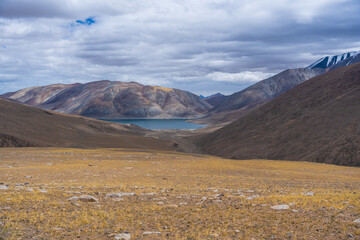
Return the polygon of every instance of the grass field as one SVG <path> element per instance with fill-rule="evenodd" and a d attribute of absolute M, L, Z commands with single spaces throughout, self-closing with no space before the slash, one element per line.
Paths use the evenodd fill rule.
<path fill-rule="evenodd" d="M 305 162 L 269 161 L 260 160 L 238 161 L 206 156 L 167 152 L 137 151 L 122 149 L 103 149 L 89 150 L 46 148 L 22 148 L 14 149 L 0 149 L 0 199 L 0 239 L 114 239 L 119 233 L 129 233 L 132 239 L 352 239 L 359 239 L 360 231 L 360 223 L 353 222 L 360 217 L 360 168 L 345 167 Z M 86 202 L 68 198 L 89 194 L 96 198 L 98 202 Z M 286 205 L 284 210 L 277 210 L 270 208 L 276 205 Z M 130 193 L 122 196 L 106 195 L 111 193 Z"/>

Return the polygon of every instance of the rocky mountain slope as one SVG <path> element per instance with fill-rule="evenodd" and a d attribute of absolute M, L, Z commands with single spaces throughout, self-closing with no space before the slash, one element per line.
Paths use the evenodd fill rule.
<path fill-rule="evenodd" d="M 287 91 L 301 83 L 313 77 L 324 73 L 326 71 L 322 69 L 289 69 L 267 79 L 261 81 L 243 90 L 227 96 L 215 107 L 209 111 L 209 115 L 203 119 L 200 120 L 201 122 L 217 124 L 227 122 L 231 122 L 247 114 L 248 112 Z"/>
<path fill-rule="evenodd" d="M 245 116 L 221 129 L 198 138 L 195 142 L 209 153 L 229 158 L 240 159 L 272 159 L 295 160 L 321 162 L 344 165 L 360 166 L 360 62 L 349 66 L 343 67 L 311 79 L 292 89 L 275 99 L 254 110 Z"/>
<path fill-rule="evenodd" d="M 359 63 L 360 61 L 360 53 L 357 54 L 345 59 L 346 60 L 341 61 L 334 65 L 328 68 L 328 71 L 330 71 L 341 67 L 350 65 L 355 63 Z"/>
<path fill-rule="evenodd" d="M 354 52 L 349 52 L 337 55 L 331 56 L 326 56 L 318 60 L 307 67 L 309 69 L 319 68 L 326 69 L 332 67 L 337 64 L 341 62 L 345 63 L 345 65 L 340 65 L 343 66 L 344 66 L 352 64 L 351 62 L 354 57 L 359 56 L 360 52 L 356 51 L 352 51 Z M 338 67 L 340 67 L 340 66 L 339 64 Z M 347 60 L 346 61 L 346 62 L 343 61 Z"/>
<path fill-rule="evenodd" d="M 131 125 L 124 125 L 101 121 L 79 116 L 72 116 L 35 108 L 0 98 L 0 147 L 18 147 L 41 146 L 64 147 L 83 147 L 87 148 L 100 147 L 110 147 L 146 149 L 171 150 L 176 149 L 170 141 L 165 141 L 149 137 L 145 137 L 147 130 Z"/>
<path fill-rule="evenodd" d="M 226 96 L 220 93 L 217 93 L 210 96 L 206 97 L 204 97 L 203 100 L 208 103 L 212 106 L 215 107 L 221 103 L 226 97 Z"/>
<path fill-rule="evenodd" d="M 41 87 L 34 87 L 20 90 L 16 92 L 2 95 L 2 97 L 16 100 L 29 105 L 62 113 L 66 113 L 99 118 L 194 118 L 202 116 L 211 108 L 211 105 L 205 102 L 199 97 L 189 92 L 176 89 L 165 88 L 161 87 L 145 86 L 135 82 L 123 82 L 107 81 L 100 81 L 83 84 L 76 84 L 66 85 L 58 84 Z"/>

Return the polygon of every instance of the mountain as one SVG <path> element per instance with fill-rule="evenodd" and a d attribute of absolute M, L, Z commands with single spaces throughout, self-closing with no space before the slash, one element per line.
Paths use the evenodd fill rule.
<path fill-rule="evenodd" d="M 341 68 L 313 78 L 292 89 L 273 100 L 263 105 L 236 121 L 214 132 L 199 137 L 194 141 L 208 153 L 228 158 L 241 159 L 278 159 L 287 160 L 310 161 L 344 165 L 360 166 L 360 63 Z"/>
<path fill-rule="evenodd" d="M 210 105 L 214 107 L 218 105 L 225 99 L 225 95 L 224 95 L 220 93 L 216 93 L 216 94 L 211 95 L 207 97 L 203 97 L 203 100 L 210 104 Z"/>
<path fill-rule="evenodd" d="M 144 136 L 148 131 L 133 125 L 122 125 L 79 116 L 73 116 L 35 108 L 0 98 L 0 147 L 21 147 L 38 146 L 61 147 L 72 147 L 93 148 L 108 147 L 146 149 L 171 150 L 176 150 L 172 142 Z"/>
<path fill-rule="evenodd" d="M 348 65 L 352 64 L 351 62 L 352 60 L 351 59 L 356 56 L 359 56 L 360 52 L 356 51 L 352 51 L 354 52 L 349 52 L 338 55 L 330 56 L 326 56 L 318 60 L 307 67 L 308 69 L 312 69 L 317 68 L 326 69 L 331 67 L 345 60 L 347 60 L 345 64 L 343 66 L 342 64 L 337 67 L 339 67 Z"/>
<path fill-rule="evenodd" d="M 200 120 L 201 121 L 209 123 L 217 123 L 230 122 L 236 120 L 240 117 L 246 115 L 248 112 L 287 91 L 301 83 L 313 77 L 324 73 L 326 71 L 322 69 L 307 69 L 301 68 L 299 69 L 292 69 L 286 70 L 274 76 L 259 82 L 243 90 L 228 96 L 225 96 L 220 103 L 210 110 L 208 116 Z"/>
<path fill-rule="evenodd" d="M 359 63 L 360 61 L 360 53 L 357 54 L 345 59 L 346 60 L 341 61 L 334 65 L 328 68 L 328 70 L 333 70 L 341 67 L 350 65 L 355 63 Z"/>
<path fill-rule="evenodd" d="M 194 118 L 202 116 L 211 108 L 211 105 L 205 102 L 199 97 L 189 92 L 175 89 L 151 86 L 145 86 L 135 82 L 119 82 L 106 80 L 82 84 L 73 84 L 69 85 L 57 84 L 40 87 L 33 87 L 2 95 L 2 97 L 16 100 L 29 105 L 38 107 L 43 109 L 52 110 L 62 113 L 74 114 L 91 117 L 104 118 Z"/>

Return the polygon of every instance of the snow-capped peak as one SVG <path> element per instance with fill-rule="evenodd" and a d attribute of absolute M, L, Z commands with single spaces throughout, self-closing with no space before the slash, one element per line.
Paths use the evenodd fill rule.
<path fill-rule="evenodd" d="M 325 69 L 330 67 L 340 62 L 356 55 L 360 54 L 360 51 L 352 51 L 354 52 L 349 52 L 338 55 L 331 56 L 327 56 L 320 59 L 313 63 L 307 67 L 308 69 L 319 68 Z"/>

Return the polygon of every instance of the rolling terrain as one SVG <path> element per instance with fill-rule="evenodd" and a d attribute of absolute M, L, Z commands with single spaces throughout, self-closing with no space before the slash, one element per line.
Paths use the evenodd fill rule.
<path fill-rule="evenodd" d="M 57 84 L 40 87 L 33 87 L 2 95 L 2 97 L 19 101 L 25 104 L 62 113 L 75 114 L 89 117 L 115 119 L 122 118 L 196 118 L 204 115 L 212 106 L 201 99 L 201 98 L 189 92 L 176 89 L 150 86 L 145 86 L 135 82 L 118 82 L 105 80 L 83 84 L 75 84 L 67 85 Z"/>
<path fill-rule="evenodd" d="M 346 165 L 360 166 L 360 63 L 345 67 L 340 68 L 309 80 L 256 109 L 238 120 L 218 130 L 197 139 L 196 143 L 208 153 L 228 158 L 241 159 L 275 159 L 309 161 Z"/>
<path fill-rule="evenodd" d="M 272 161 L 265 160 L 237 161 L 202 155 L 157 151 L 134 151 L 123 149 L 92 149 L 42 148 L 9 148 L 0 150 L 0 238 L 5 239 L 164 239 L 327 239 L 335 240 L 356 239 L 360 236 L 360 172 L 359 168 L 304 162 Z"/>
<path fill-rule="evenodd" d="M 95 147 L 114 147 L 144 149 L 175 150 L 173 143 L 145 136 L 149 131 L 133 125 L 124 125 L 101 121 L 79 116 L 72 116 L 35 108 L 16 103 L 0 98 L 0 147 L 18 147 L 41 146 L 72 147 L 90 148 Z"/>

